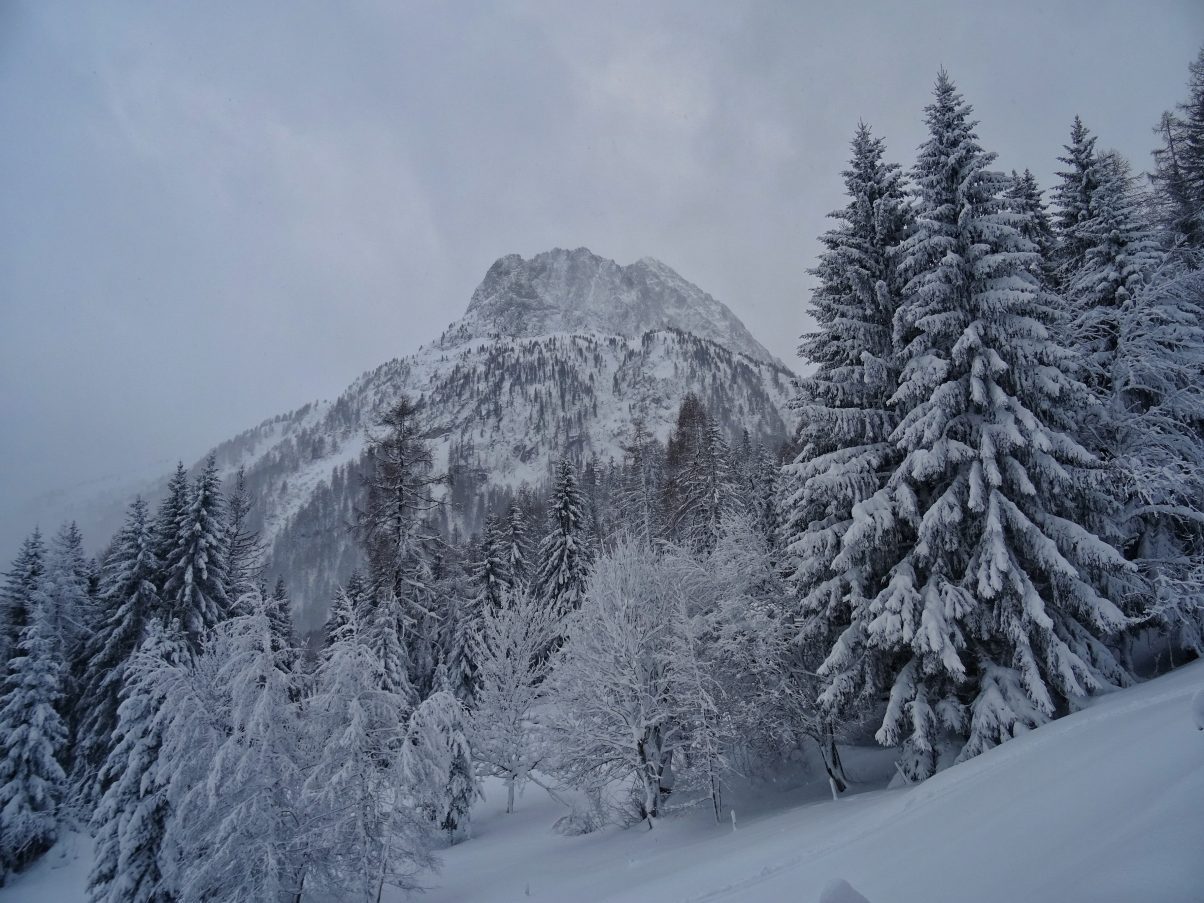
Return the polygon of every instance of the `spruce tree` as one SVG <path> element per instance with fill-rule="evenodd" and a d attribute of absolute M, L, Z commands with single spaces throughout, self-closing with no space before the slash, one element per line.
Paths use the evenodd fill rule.
<path fill-rule="evenodd" d="M 163 679 L 164 669 L 179 666 L 189 656 L 178 627 L 150 620 L 137 653 L 129 661 L 110 752 L 97 781 L 104 790 L 92 819 L 95 853 L 87 890 L 91 903 L 174 903 L 175 893 L 165 884 L 161 866 L 161 849 L 171 816 L 168 792 L 172 772 L 160 759 L 165 724 L 162 716 L 169 687 Z"/>
<path fill-rule="evenodd" d="M 1099 156 L 1094 167 L 1097 182 L 1090 196 L 1090 216 L 1078 224 L 1075 235 L 1082 249 L 1082 258 L 1077 268 L 1069 273 L 1068 291 L 1077 313 L 1073 328 L 1074 341 L 1083 357 L 1084 378 L 1104 401 L 1111 397 L 1115 359 L 1120 339 L 1120 309 L 1126 300 L 1138 294 L 1161 260 L 1155 235 L 1145 221 L 1134 180 L 1129 173 L 1127 163 L 1113 153 Z"/>
<path fill-rule="evenodd" d="M 1154 152 L 1155 169 L 1152 176 L 1172 248 L 1193 267 L 1204 266 L 1204 48 L 1190 65 L 1188 100 L 1178 107 L 1177 112 L 1164 112 L 1156 129 L 1162 143 Z"/>
<path fill-rule="evenodd" d="M 228 497 L 226 507 L 226 564 L 227 596 L 234 605 L 244 596 L 254 593 L 262 570 L 265 551 L 258 533 L 250 528 L 249 519 L 252 503 L 244 468 L 240 467 L 235 476 L 234 485 Z"/>
<path fill-rule="evenodd" d="M 832 714 L 871 692 L 889 690 L 889 702 L 877 736 L 884 745 L 903 745 L 903 769 L 914 778 L 933 774 L 944 740 L 950 740 L 964 760 L 1065 711 L 1069 701 L 1129 677 L 1106 647 L 1109 637 L 1129 625 L 1119 607 L 1101 591 L 1126 564 L 1113 549 L 1074 520 L 1077 514 L 1104 502 L 1090 497 L 1087 475 L 1099 464 L 1068 432 L 1069 422 L 1086 397 L 1084 388 L 1068 376 L 1072 360 L 1043 324 L 1055 300 L 1044 294 L 1032 270 L 1034 252 L 1008 211 L 1006 176 L 987 170 L 994 158 L 979 146 L 969 108 L 943 71 L 926 114 L 929 133 L 912 174 L 917 194 L 917 227 L 905 243 L 904 268 L 909 277 L 899 315 L 904 363 L 895 402 L 903 417 L 890 439 L 905 455 L 881 491 L 857 506 L 835 565 L 853 575 L 865 568 L 888 577 L 859 601 L 819 671 L 825 683 L 820 702 Z M 876 560 L 884 537 L 907 539 L 887 571 Z"/>
<path fill-rule="evenodd" d="M 187 471 L 181 462 L 177 462 L 176 470 L 168 482 L 165 494 L 156 514 L 153 531 L 155 538 L 155 557 L 159 561 L 161 568 L 165 567 L 177 544 L 180 521 L 187 508 L 190 488 Z M 161 591 L 168 578 L 168 574 L 164 571 L 160 577 L 159 586 Z"/>
<path fill-rule="evenodd" d="M 1010 188 L 1008 194 L 1013 209 L 1019 216 L 1016 225 L 1024 238 L 1031 242 L 1038 257 L 1033 270 L 1046 288 L 1054 288 L 1056 284 L 1055 261 L 1057 244 L 1056 238 L 1040 187 L 1031 171 L 1026 169 L 1020 174 L 1012 171 Z"/>
<path fill-rule="evenodd" d="M 490 514 L 486 520 L 476 566 L 474 570 L 473 577 L 482 607 L 497 608 L 513 583 L 514 579 L 511 573 L 510 548 L 507 538 L 498 519 L 494 514 Z"/>
<path fill-rule="evenodd" d="M 46 549 L 40 530 L 36 529 L 25 539 L 10 569 L 6 574 L 3 588 L 0 593 L 0 663 L 7 662 L 14 653 L 23 631 L 29 622 L 29 611 L 36 595 L 45 592 L 46 560 Z"/>
<path fill-rule="evenodd" d="M 23 600 L 24 623 L 0 684 L 0 737 L 4 738 L 0 759 L 0 880 L 7 873 L 20 870 L 46 851 L 57 840 L 61 806 L 66 792 L 66 777 L 62 766 L 67 750 L 67 727 L 59 712 L 63 693 L 64 675 L 53 618 L 52 603 L 41 576 L 29 589 Z"/>
<path fill-rule="evenodd" d="M 898 419 L 890 403 L 899 382 L 893 331 L 903 281 L 898 271 L 899 248 L 910 224 L 900 167 L 885 161 L 885 144 L 862 123 L 851 141 L 852 157 L 844 178 L 849 203 L 832 215 L 840 224 L 823 236 L 824 252 L 813 274 L 820 282 L 812 297 L 811 313 L 819 328 L 804 338 L 799 351 L 817 366 L 814 373 L 801 381 L 793 406 L 800 416 L 799 455 L 782 473 L 790 492 L 784 504 L 783 564 L 798 599 L 802 640 L 822 660 L 855 611 L 879 590 L 893 560 L 899 530 L 879 538 L 878 551 L 854 570 L 841 559 L 841 542 L 853 523 L 855 509 L 880 491 L 903 455 L 889 439 Z"/>
<path fill-rule="evenodd" d="M 179 621 L 192 648 L 199 651 L 206 630 L 232 615 L 232 603 L 227 594 L 228 580 L 226 569 L 228 560 L 225 501 L 221 493 L 215 457 L 210 456 L 196 480 L 178 522 L 175 543 L 165 562 L 166 580 L 163 590 L 164 603 L 171 617 Z"/>
<path fill-rule="evenodd" d="M 121 690 L 124 686 L 126 664 L 142 643 L 148 625 L 152 619 L 163 619 L 163 609 L 155 583 L 159 572 L 159 565 L 154 554 L 154 537 L 146 503 L 140 497 L 129 506 L 126 521 L 103 565 L 99 597 L 101 615 L 98 625 L 87 644 L 80 708 L 83 714 L 77 737 L 73 775 L 84 801 L 95 803 L 105 788 L 96 782 L 96 776 L 111 751 L 112 737 L 117 726 Z"/>
<path fill-rule="evenodd" d="M 588 569 L 588 556 L 583 542 L 586 531 L 584 501 L 578 488 L 575 466 L 567 459 L 563 459 L 558 466 L 556 480 L 549 506 L 549 531 L 541 543 L 539 550 L 539 571 L 535 582 L 540 600 L 553 619 L 561 618 L 581 606 Z"/>
<path fill-rule="evenodd" d="M 505 538 L 507 546 L 507 568 L 512 584 L 525 583 L 530 579 L 531 556 L 530 543 L 526 517 L 521 506 L 517 503 L 511 505 L 507 518 L 505 530 Z"/>
<path fill-rule="evenodd" d="M 1055 260 L 1059 287 L 1065 289 L 1073 276 L 1083 265 L 1088 241 L 1079 228 L 1094 215 L 1092 203 L 1099 179 L 1096 167 L 1095 138 L 1077 115 L 1073 121 L 1069 143 L 1063 147 L 1067 155 L 1057 158 L 1068 167 L 1057 173 L 1060 180 L 1053 191 L 1056 214 L 1054 220 L 1058 239 Z"/>

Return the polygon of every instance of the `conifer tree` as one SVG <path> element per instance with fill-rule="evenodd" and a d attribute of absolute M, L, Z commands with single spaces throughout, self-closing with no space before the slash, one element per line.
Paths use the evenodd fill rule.
<path fill-rule="evenodd" d="M 1012 183 L 1007 195 L 1013 204 L 1013 208 L 1019 215 L 1017 226 L 1023 237 L 1032 243 L 1038 257 L 1033 272 L 1047 289 L 1056 287 L 1055 258 L 1057 245 L 1056 238 L 1037 180 L 1030 170 L 1026 169 L 1019 175 L 1013 170 L 1011 175 Z"/>
<path fill-rule="evenodd" d="M 19 552 L 5 578 L 3 589 L 0 594 L 0 663 L 5 662 L 14 654 L 22 632 L 29 622 L 29 611 L 36 594 L 45 593 L 46 549 L 40 530 L 36 528 L 23 542 Z"/>
<path fill-rule="evenodd" d="M 1063 147 L 1067 155 L 1057 158 L 1068 167 L 1057 173 L 1060 180 L 1053 190 L 1056 213 L 1054 220 L 1058 239 L 1055 259 L 1060 288 L 1065 289 L 1073 276 L 1083 265 L 1088 243 L 1079 228 L 1094 216 L 1092 202 L 1099 180 L 1095 148 L 1096 140 L 1077 115 L 1073 121 L 1069 143 Z"/>
<path fill-rule="evenodd" d="M 172 696 L 163 749 L 165 761 L 201 763 L 203 779 L 194 783 L 173 777 L 169 790 L 172 812 L 167 834 L 167 883 L 177 891 L 181 902 L 299 899 L 302 889 L 305 838 L 302 828 L 308 817 L 302 798 L 303 757 L 292 676 L 280 654 L 266 600 L 254 592 L 246 598 L 247 612 L 225 620 L 211 630 L 193 673 L 201 678 Z M 199 733 L 210 743 L 194 742 Z"/>
<path fill-rule="evenodd" d="M 895 401 L 903 416 L 890 439 L 905 455 L 883 489 L 856 507 L 835 566 L 849 574 L 872 568 L 883 537 L 907 536 L 883 586 L 867 588 L 820 669 L 825 685 L 820 702 L 833 714 L 866 695 L 889 689 L 889 703 L 877 739 L 904 748 L 903 768 L 915 778 L 934 772 L 944 739 L 952 740 L 961 758 L 973 756 L 1064 711 L 1068 700 L 1129 679 L 1105 642 L 1129 622 L 1103 590 L 1126 564 L 1116 552 L 1073 518 L 1096 505 L 1084 475 L 1099 464 L 1066 430 L 1086 390 L 1068 376 L 1071 360 L 1043 324 L 1050 304 L 1032 273 L 1033 251 L 1006 210 L 1007 177 L 987 170 L 994 158 L 978 144 L 970 109 L 943 71 L 925 113 L 929 131 L 913 173 L 917 196 L 917 229 L 905 244 L 904 269 L 910 277 L 899 316 L 905 361 Z"/>
<path fill-rule="evenodd" d="M 625 458 L 619 497 L 619 514 L 628 532 L 650 546 L 662 537 L 664 530 L 658 498 L 661 488 L 661 478 L 663 449 L 648 429 L 642 417 L 633 422 L 631 439 L 624 446 Z"/>
<path fill-rule="evenodd" d="M 1070 275 L 1068 291 L 1078 313 L 1073 328 L 1074 340 L 1083 357 L 1085 379 L 1104 401 L 1112 395 L 1112 373 L 1120 337 L 1120 307 L 1139 293 L 1161 260 L 1155 235 L 1145 222 L 1133 178 L 1129 175 L 1127 163 L 1112 152 L 1099 156 L 1094 167 L 1096 182 L 1089 199 L 1091 215 L 1079 223 L 1074 236 L 1082 248 L 1082 262 Z"/>
<path fill-rule="evenodd" d="M 483 608 L 500 606 L 503 597 L 513 583 L 514 578 L 510 572 L 509 545 L 500 523 L 495 515 L 490 514 L 486 520 L 481 543 L 479 557 L 473 576 Z"/>
<path fill-rule="evenodd" d="M 557 476 L 549 506 L 549 531 L 541 543 L 539 551 L 539 568 L 536 585 L 540 600 L 552 618 L 559 619 L 579 607 L 583 596 L 588 567 L 587 551 L 584 546 L 585 516 L 583 500 L 578 487 L 575 466 L 567 459 L 562 459 L 558 467 Z"/>
<path fill-rule="evenodd" d="M 62 765 L 67 752 L 68 730 L 59 712 L 65 678 L 53 621 L 52 601 L 40 576 L 24 595 L 21 618 L 25 621 L 0 683 L 0 737 L 5 738 L 0 753 L 0 880 L 7 873 L 20 870 L 46 851 L 57 840 L 61 806 L 66 790 L 66 778 Z M 27 547 L 31 558 L 37 555 L 35 542 Z"/>
<path fill-rule="evenodd" d="M 286 668 L 291 671 L 296 665 L 299 654 L 294 630 L 291 601 L 284 578 L 280 575 L 268 600 L 266 612 L 271 625 L 273 638 L 277 652 Z"/>
<path fill-rule="evenodd" d="M 192 488 L 185 508 L 178 521 L 175 543 L 164 563 L 167 577 L 163 590 L 163 599 L 170 617 L 179 621 L 192 648 L 198 651 L 206 631 L 233 614 L 233 605 L 227 594 L 228 578 L 226 567 L 228 560 L 225 501 L 221 493 L 215 457 L 210 456 Z"/>
<path fill-rule="evenodd" d="M 111 751 L 113 734 L 117 727 L 121 691 L 124 685 L 126 664 L 139 648 L 152 619 L 162 620 L 163 613 L 156 583 L 160 567 L 154 555 L 154 537 L 146 503 L 139 497 L 129 507 L 125 523 L 103 565 L 99 597 L 101 617 L 96 630 L 88 640 L 80 707 L 83 715 L 77 738 L 73 776 L 84 801 L 96 803 L 105 788 L 96 782 L 97 774 Z"/>
<path fill-rule="evenodd" d="M 527 582 L 530 578 L 531 556 L 529 535 L 526 517 L 521 506 L 517 503 L 511 505 L 507 518 L 505 533 L 507 548 L 507 568 L 512 584 Z"/>
<path fill-rule="evenodd" d="M 899 272 L 899 248 L 909 229 L 909 216 L 900 167 L 885 161 L 885 143 L 861 123 L 851 143 L 853 155 L 844 177 L 849 204 L 832 215 L 840 224 L 823 236 L 824 252 L 813 274 L 820 281 L 812 299 L 812 315 L 820 328 L 804 337 L 800 350 L 818 369 L 799 383 L 800 391 L 793 404 L 800 417 L 800 453 L 782 473 L 789 493 L 784 505 L 783 567 L 798 598 L 802 640 L 808 648 L 803 660 L 811 670 L 818 664 L 809 655 L 825 656 L 857 610 L 878 592 L 894 560 L 902 530 L 882 535 L 858 568 L 849 568 L 841 557 L 842 541 L 854 522 L 856 509 L 880 491 L 903 456 L 890 437 L 899 419 L 891 404 L 899 374 L 893 331 L 904 280 Z"/>
<path fill-rule="evenodd" d="M 1163 145 L 1154 151 L 1155 168 L 1152 179 L 1159 198 L 1172 247 L 1187 253 L 1181 255 L 1194 267 L 1204 266 L 1204 47 L 1189 68 L 1189 98 L 1174 112 L 1164 113 L 1156 130 Z"/>
<path fill-rule="evenodd" d="M 262 570 L 265 551 L 258 532 L 250 529 L 249 519 L 252 503 L 246 481 L 245 468 L 240 467 L 236 474 L 234 486 L 227 499 L 226 534 L 226 563 L 227 597 L 235 604 L 244 596 L 254 593 Z"/>
<path fill-rule="evenodd" d="M 448 687 L 444 673 L 440 688 L 420 704 L 410 717 L 403 753 L 403 767 L 417 808 L 437 827 L 447 833 L 450 843 L 468 828 L 470 805 L 480 796 L 465 724 L 465 713 L 460 703 Z"/>
<path fill-rule="evenodd" d="M 176 624 L 167 626 L 156 620 L 149 621 L 141 645 L 129 662 L 110 753 L 97 782 L 105 788 L 92 819 L 95 853 L 87 890 L 91 903 L 175 903 L 175 893 L 164 883 L 160 854 L 170 815 L 168 789 L 171 773 L 159 763 L 165 724 L 161 716 L 168 687 L 162 677 L 164 668 L 179 665 L 188 655 Z"/>
<path fill-rule="evenodd" d="M 180 522 L 188 506 L 190 490 L 187 471 L 181 462 L 177 462 L 177 467 L 168 483 L 164 497 L 156 513 L 153 531 L 155 538 L 155 558 L 164 569 L 177 544 Z M 163 571 L 158 585 L 161 591 L 168 578 L 168 573 Z"/>
<path fill-rule="evenodd" d="M 91 579 L 91 566 L 83 549 L 83 537 L 74 521 L 63 525 L 52 540 L 47 561 L 46 588 L 50 602 L 50 626 L 63 661 L 72 664 L 77 661 L 84 640 L 92 630 L 94 617 L 93 604 L 89 590 Z M 69 681 L 72 676 L 68 671 L 64 676 Z"/>
<path fill-rule="evenodd" d="M 377 899 L 384 885 L 413 888 L 415 870 L 429 864 L 429 828 L 406 803 L 407 787 L 402 758 L 408 701 L 388 691 L 383 667 L 366 638 L 359 613 L 345 590 L 337 596 L 331 621 L 337 627 L 323 652 L 315 681 L 315 691 L 307 707 L 307 721 L 314 727 L 316 760 L 303 785 L 304 799 L 315 823 L 314 840 L 310 845 L 311 885 L 339 892 L 354 890 L 364 898 Z"/>

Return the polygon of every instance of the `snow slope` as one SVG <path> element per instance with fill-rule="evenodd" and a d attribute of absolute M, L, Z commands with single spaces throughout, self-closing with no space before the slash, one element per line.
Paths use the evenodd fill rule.
<path fill-rule="evenodd" d="M 922 785 L 894 790 L 871 790 L 837 801 L 816 801 L 823 787 L 802 790 L 812 801 L 788 806 L 737 801 L 738 827 L 717 826 L 705 811 L 670 819 L 651 832 L 639 827 L 576 837 L 557 836 L 550 827 L 563 810 L 536 788 L 529 788 L 513 816 L 504 815 L 504 794 L 498 785 L 476 814 L 473 838 L 445 851 L 443 871 L 430 877 L 425 903 L 484 901 L 818 901 L 824 888 L 843 878 L 873 903 L 1199 903 L 1204 900 L 1204 736 L 1193 723 L 1192 697 L 1204 688 L 1204 661 L 1102 699 L 1083 710 L 942 773 Z M 0 903 L 82 903 L 88 844 L 73 836 L 0 894 Z"/>
<path fill-rule="evenodd" d="M 1196 663 L 1164 677 L 1096 701 L 1092 706 L 907 789 L 870 791 L 838 801 L 817 802 L 760 817 L 738 810 L 738 830 L 716 825 L 706 813 L 665 824 L 653 832 L 638 829 L 574 838 L 559 837 L 548 829 L 560 808 L 530 792 L 513 817 L 503 814 L 504 799 L 487 801 L 476 822 L 473 839 L 446 852 L 444 870 L 424 899 L 430 903 L 483 900 L 618 901 L 816 901 L 834 879 L 843 878 L 873 903 L 1194 903 L 1204 900 L 1204 735 L 1193 724 L 1190 699 L 1204 686 L 1204 663 Z"/>

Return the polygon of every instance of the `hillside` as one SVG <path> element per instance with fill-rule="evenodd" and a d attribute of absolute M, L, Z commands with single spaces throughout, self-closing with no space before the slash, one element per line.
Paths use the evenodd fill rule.
<path fill-rule="evenodd" d="M 504 794 L 498 786 L 476 810 L 472 838 L 442 853 L 442 871 L 429 877 L 425 903 L 473 903 L 477 901 L 681 901 L 818 901 L 825 885 L 844 878 L 873 903 L 1193 903 L 1204 900 L 1204 735 L 1192 722 L 1191 697 L 1204 689 L 1204 662 L 1197 662 L 1167 675 L 1094 701 L 1089 707 L 943 772 L 919 786 L 879 790 L 891 754 L 875 750 L 849 756 L 851 772 L 866 781 L 853 796 L 831 802 L 825 787 L 815 783 L 767 788 L 734 800 L 738 824 L 716 826 L 707 811 L 665 819 L 654 833 L 640 827 L 565 838 L 550 829 L 563 810 L 536 788 L 529 788 L 513 816 L 504 815 Z M 0 894 L 0 903 L 84 903 L 89 841 L 75 834 Z"/>

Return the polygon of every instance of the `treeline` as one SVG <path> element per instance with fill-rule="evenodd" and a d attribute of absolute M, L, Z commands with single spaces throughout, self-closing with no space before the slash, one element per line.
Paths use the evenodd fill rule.
<path fill-rule="evenodd" d="M 87 824 L 98 844 L 90 885 L 93 901 L 299 900 L 306 891 L 375 899 L 385 885 L 413 887 L 438 843 L 464 838 L 483 774 L 503 778 L 513 801 L 525 782 L 537 782 L 568 806 L 562 830 L 587 831 L 609 820 L 655 823 L 668 807 L 708 804 L 721 817 L 724 781 L 817 749 L 835 794 L 846 789 L 837 741 L 860 741 L 864 729 L 900 753 L 900 773 L 915 781 L 1066 713 L 1089 695 L 1131 683 L 1147 650 L 1161 668 L 1204 651 L 1204 52 L 1191 68 L 1189 102 L 1161 119 L 1154 174 L 1145 185 L 1076 118 L 1049 213 L 1033 175 L 996 172 L 954 83 L 942 72 L 926 114 L 929 136 L 906 175 L 866 125 L 857 130 L 845 179 L 848 201 L 824 239 L 803 353 L 818 367 L 798 385 L 799 430 L 789 453 L 726 441 L 719 414 L 687 395 L 666 442 L 632 422 L 622 460 L 603 466 L 561 460 L 544 501 L 531 492 L 493 505 L 481 533 L 463 542 L 440 529 L 447 477 L 436 472 L 417 407 L 399 398 L 370 434 L 353 534 L 365 566 L 338 590 L 322 637 L 295 636 L 286 586 L 265 587 L 245 490 L 223 496 L 213 461 L 191 483 L 181 467 L 154 518 L 140 500 L 97 564 L 86 559 L 78 532 L 66 527 L 47 550 L 37 532 L 25 543 L 4 584 L 0 864 L 14 872 L 48 848 L 71 818 Z"/>

